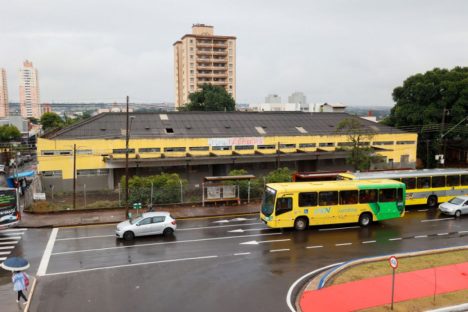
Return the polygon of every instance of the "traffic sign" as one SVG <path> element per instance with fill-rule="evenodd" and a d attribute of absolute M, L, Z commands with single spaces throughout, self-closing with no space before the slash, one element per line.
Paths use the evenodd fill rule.
<path fill-rule="evenodd" d="M 141 209 L 142 207 L 141 203 L 133 203 L 133 209 Z"/>
<path fill-rule="evenodd" d="M 389 259 L 390 266 L 394 269 L 396 269 L 398 266 L 398 261 L 396 257 L 395 256 L 391 256 Z"/>

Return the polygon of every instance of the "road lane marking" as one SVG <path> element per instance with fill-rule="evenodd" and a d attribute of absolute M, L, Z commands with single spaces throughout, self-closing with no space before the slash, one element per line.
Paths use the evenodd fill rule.
<path fill-rule="evenodd" d="M 232 224 L 230 225 L 226 225 L 212 226 L 202 227 L 184 228 L 179 228 L 175 231 L 186 231 L 191 230 L 208 229 L 212 229 L 230 227 L 238 227 L 241 225 L 237 224 Z M 242 226 L 263 224 L 259 222 L 254 222 L 256 223 L 250 223 L 242 224 Z"/>
<path fill-rule="evenodd" d="M 11 251 L 7 251 L 9 252 L 0 252 L 0 255 L 7 255 L 11 253 Z"/>
<path fill-rule="evenodd" d="M 38 276 L 42 276 L 46 274 L 47 269 L 50 258 L 58 232 L 58 228 L 53 228 L 49 237 L 49 239 L 43 254 L 38 270 L 36 274 Z"/>
<path fill-rule="evenodd" d="M 128 248 L 133 248 L 150 246 L 165 245 L 171 244 L 188 243 L 207 241 L 219 240 L 228 239 L 236 239 L 248 237 L 279 235 L 283 233 L 268 233 L 264 234 L 241 235 L 237 236 L 219 237 L 199 239 L 168 242 L 149 243 L 126 246 L 109 247 L 89 249 L 79 250 L 68 251 L 52 253 L 51 255 L 61 255 L 86 252 L 97 251 Z"/>
<path fill-rule="evenodd" d="M 307 246 L 306 249 L 310 249 L 323 248 L 323 246 L 321 245 L 317 245 L 315 246 Z"/>
<path fill-rule="evenodd" d="M 414 236 L 415 239 L 423 238 L 427 238 L 429 236 L 425 235 L 417 235 L 419 236 Z"/>
<path fill-rule="evenodd" d="M 276 229 L 272 229 L 265 227 L 261 228 L 247 229 L 243 230 L 245 229 L 237 229 L 229 231 L 227 232 L 230 233 L 241 233 L 249 231 L 253 231 L 266 230 L 274 230 Z"/>
<path fill-rule="evenodd" d="M 6 260 L 6 257 L 0 257 L 0 261 L 2 261 Z"/>
<path fill-rule="evenodd" d="M 320 229 L 317 231 L 327 231 L 338 230 L 351 229 L 360 228 L 360 226 L 352 226 L 348 227 L 342 227 L 332 228 Z"/>
<path fill-rule="evenodd" d="M 450 234 L 448 233 L 438 233 L 437 235 L 439 236 L 448 235 Z"/>
<path fill-rule="evenodd" d="M 282 239 L 280 240 L 275 240 L 259 241 L 253 241 L 243 242 L 239 244 L 241 245 L 257 245 L 263 243 L 267 243 L 280 242 L 289 241 L 292 239 Z"/>
<path fill-rule="evenodd" d="M 1 236 L 0 241 L 5 240 L 19 240 L 22 238 L 19 236 L 13 236 L 9 237 L 2 237 Z"/>
<path fill-rule="evenodd" d="M 362 244 L 376 243 L 376 241 L 375 240 L 372 240 L 368 241 L 363 241 Z"/>
<path fill-rule="evenodd" d="M 459 234 L 468 233 L 468 231 L 464 230 L 466 231 L 460 231 L 458 232 Z"/>
<path fill-rule="evenodd" d="M 16 247 L 14 246 L 8 246 L 4 247 L 0 247 L 0 250 L 13 249 Z"/>
<path fill-rule="evenodd" d="M 273 250 L 270 250 L 270 253 L 281 252 L 290 251 L 290 249 L 277 249 Z"/>
<path fill-rule="evenodd" d="M 452 220 L 455 218 L 442 218 L 438 219 L 431 219 L 421 220 L 421 222 L 430 222 L 443 221 Z"/>
<path fill-rule="evenodd" d="M 429 210 L 427 209 L 420 209 L 416 211 L 420 212 L 424 212 Z"/>
<path fill-rule="evenodd" d="M 27 228 L 15 228 L 13 229 L 8 229 L 2 230 L 1 229 L 0 234 L 6 232 L 10 232 L 27 231 Z"/>
<path fill-rule="evenodd" d="M 253 220 L 257 220 L 257 218 L 235 218 L 230 220 L 224 219 L 222 220 L 212 221 L 212 223 L 221 223 L 238 222 L 249 221 Z"/>
<path fill-rule="evenodd" d="M 216 255 L 210 255 L 212 256 L 207 256 L 187 258 L 172 259 L 147 262 L 127 264 L 111 266 L 86 269 L 69 271 L 60 272 L 54 273 L 49 273 L 44 275 L 47 276 L 51 276 L 68 274 L 86 272 L 93 271 L 110 269 L 128 267 L 146 265 L 153 264 L 166 263 L 186 261 L 194 260 L 198 260 L 218 258 L 218 256 Z"/>
<path fill-rule="evenodd" d="M 16 244 L 19 242 L 17 241 L 8 241 L 6 242 L 0 242 L 0 245 L 5 245 Z"/>
<path fill-rule="evenodd" d="M 240 253 L 235 253 L 234 256 L 249 255 L 252 253 L 250 252 L 244 252 Z"/>
<path fill-rule="evenodd" d="M 26 232 L 10 232 L 6 233 L 0 233 L 0 236 L 4 237 L 8 237 L 22 235 Z"/>
<path fill-rule="evenodd" d="M 92 236 L 78 237 L 66 238 L 62 238 L 56 239 L 56 241 L 60 241 L 73 240 L 85 239 L 94 238 L 113 237 L 116 237 L 115 233 L 114 235 L 104 235 Z"/>
<path fill-rule="evenodd" d="M 395 241 L 402 240 L 401 236 L 400 238 L 390 238 L 389 241 Z"/>
<path fill-rule="evenodd" d="M 348 246 L 353 244 L 351 243 L 338 243 L 340 244 L 335 244 L 335 246 L 338 246 L 336 247 L 341 246 Z"/>

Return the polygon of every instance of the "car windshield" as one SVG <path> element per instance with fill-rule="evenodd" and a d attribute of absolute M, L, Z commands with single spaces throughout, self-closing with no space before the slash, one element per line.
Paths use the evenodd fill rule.
<path fill-rule="evenodd" d="M 456 205 L 461 205 L 464 201 L 463 199 L 459 198 L 455 197 L 457 198 L 454 198 L 450 200 L 449 199 L 449 203 Z"/>
<path fill-rule="evenodd" d="M 269 216 L 273 213 L 275 200 L 276 195 L 276 191 L 275 190 L 268 187 L 265 190 L 261 208 L 262 212 L 265 216 Z"/>
<path fill-rule="evenodd" d="M 131 219 L 129 220 L 130 224 L 134 224 L 142 220 L 144 218 L 142 217 L 137 217 L 139 218 Z"/>

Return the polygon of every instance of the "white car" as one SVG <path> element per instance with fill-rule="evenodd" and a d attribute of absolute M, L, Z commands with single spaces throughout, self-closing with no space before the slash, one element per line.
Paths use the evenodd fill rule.
<path fill-rule="evenodd" d="M 453 198 L 447 202 L 439 205 L 439 210 L 443 213 L 448 215 L 452 215 L 458 218 L 459 217 L 463 214 L 468 214 L 468 196 L 459 196 L 454 198 Z"/>
<path fill-rule="evenodd" d="M 6 173 L 5 170 L 5 165 L 1 164 L 0 165 L 0 174 L 5 174 Z"/>
<path fill-rule="evenodd" d="M 171 216 L 169 212 L 146 212 L 148 213 L 143 213 L 141 217 L 136 218 L 132 220 L 127 220 L 122 222 L 117 225 L 116 234 L 117 238 L 122 238 L 126 240 L 132 240 L 135 238 L 133 237 L 151 235 L 162 234 L 166 236 L 172 235 L 176 229 L 176 220 Z"/>

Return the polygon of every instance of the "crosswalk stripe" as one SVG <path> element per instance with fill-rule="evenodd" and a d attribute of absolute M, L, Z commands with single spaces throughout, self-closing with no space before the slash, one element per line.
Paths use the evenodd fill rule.
<path fill-rule="evenodd" d="M 26 232 L 10 232 L 6 233 L 0 233 L 0 236 L 9 237 L 7 236 L 16 235 L 22 235 Z"/>
<path fill-rule="evenodd" d="M 3 246 L 5 247 L 0 247 L 0 250 L 13 249 L 16 247 L 14 246 Z"/>
<path fill-rule="evenodd" d="M 2 261 L 6 260 L 6 257 L 0 257 L 0 261 Z"/>
<path fill-rule="evenodd" d="M 0 234 L 6 232 L 10 232 L 21 231 L 25 232 L 23 231 L 27 231 L 27 228 L 16 228 L 12 229 L 8 229 L 2 230 L 1 229 Z"/>
<path fill-rule="evenodd" d="M 7 255 L 11 253 L 11 251 L 7 251 L 9 252 L 0 252 L 0 255 Z"/>
<path fill-rule="evenodd" d="M 5 240 L 19 240 L 22 238 L 19 236 L 11 236 L 9 237 L 0 237 L 0 241 Z"/>
<path fill-rule="evenodd" d="M 0 245 L 5 245 L 16 244 L 19 242 L 17 241 L 9 241 L 7 242 L 0 242 Z"/>

